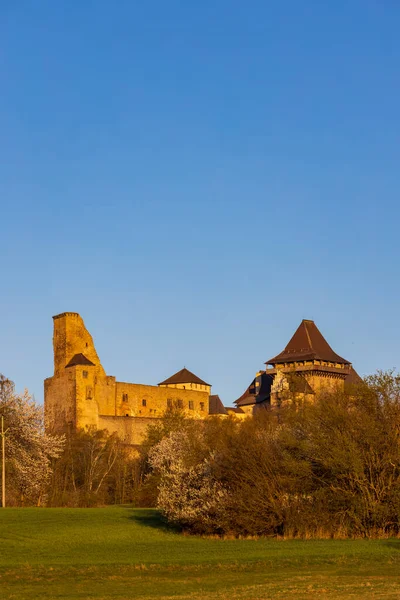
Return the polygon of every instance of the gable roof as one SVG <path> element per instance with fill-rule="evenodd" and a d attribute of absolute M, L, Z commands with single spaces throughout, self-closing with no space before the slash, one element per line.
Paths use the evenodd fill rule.
<path fill-rule="evenodd" d="M 159 383 L 158 385 L 177 384 L 194 383 L 208 386 L 210 385 L 185 368 L 182 369 L 167 379 Z"/>
<path fill-rule="evenodd" d="M 94 363 L 89 360 L 84 354 L 80 353 L 76 354 L 75 354 L 66 366 L 65 368 L 66 368 L 79 365 L 94 366 L 95 366 Z"/>
<path fill-rule="evenodd" d="M 266 364 L 275 364 L 281 362 L 289 362 L 309 360 L 321 360 L 329 362 L 334 362 L 344 364 L 350 364 L 350 362 L 335 353 L 312 320 L 303 320 L 285 348 L 280 354 L 268 360 Z"/>
<path fill-rule="evenodd" d="M 221 400 L 218 395 L 210 395 L 209 400 L 209 413 L 210 415 L 223 414 L 227 414 L 227 412 Z"/>

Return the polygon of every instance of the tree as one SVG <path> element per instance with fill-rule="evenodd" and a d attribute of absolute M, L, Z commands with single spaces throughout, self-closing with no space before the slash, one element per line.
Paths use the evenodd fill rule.
<path fill-rule="evenodd" d="M 140 506 L 148 507 L 157 505 L 158 492 L 158 488 L 160 484 L 160 472 L 152 466 L 149 458 L 153 448 L 173 432 L 186 430 L 185 429 L 191 421 L 187 418 L 182 410 L 177 405 L 168 408 L 162 417 L 147 427 L 146 435 L 139 450 L 140 456 L 137 466 L 137 501 Z"/>
<path fill-rule="evenodd" d="M 4 417 L 5 427 L 7 429 L 6 452 L 7 492 L 9 501 L 13 504 L 43 504 L 46 499 L 47 488 L 52 472 L 51 461 L 60 456 L 64 443 L 64 437 L 49 434 L 45 432 L 43 407 L 37 404 L 26 389 L 22 394 L 16 394 L 14 384 L 0 374 L 0 416 Z"/>
<path fill-rule="evenodd" d="M 199 422 L 188 422 L 186 427 L 178 431 L 172 431 L 168 436 L 163 438 L 149 453 L 149 462 L 153 469 L 157 471 L 160 476 L 158 490 L 158 505 L 162 510 L 169 521 L 194 530 L 198 528 L 203 532 L 218 530 L 219 506 L 223 501 L 225 494 L 224 487 L 213 477 L 213 452 L 208 444 L 202 427 Z"/>
<path fill-rule="evenodd" d="M 322 392 L 311 402 L 299 402 L 297 397 L 270 410 L 261 411 L 245 421 L 222 420 L 213 418 L 172 431 L 150 450 L 149 461 L 158 479 L 158 505 L 169 520 L 197 532 L 233 533 L 237 535 L 280 535 L 300 537 L 353 536 L 375 537 L 400 534 L 400 376 L 390 373 L 377 373 L 349 390 L 341 391 L 337 389 Z"/>
<path fill-rule="evenodd" d="M 54 463 L 54 471 L 50 487 L 49 502 L 50 506 L 94 506 L 128 502 L 132 502 L 136 493 L 137 471 L 137 460 L 132 455 L 131 451 L 122 442 L 116 433 L 110 435 L 106 430 L 97 430 L 92 428 L 75 432 L 67 432 L 64 452 Z"/>

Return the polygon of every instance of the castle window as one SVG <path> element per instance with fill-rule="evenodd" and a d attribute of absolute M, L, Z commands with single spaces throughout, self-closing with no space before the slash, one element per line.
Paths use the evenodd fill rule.
<path fill-rule="evenodd" d="M 204 402 L 200 402 L 200 410 L 203 411 L 204 411 Z"/>
<path fill-rule="evenodd" d="M 177 404 L 178 408 L 181 408 L 179 409 L 183 408 L 183 401 L 182 399 L 178 399 Z"/>
<path fill-rule="evenodd" d="M 167 401 L 167 406 L 168 408 L 172 408 L 173 406 L 173 402 L 171 398 L 168 398 Z"/>
<path fill-rule="evenodd" d="M 123 393 L 122 398 L 123 402 L 128 402 L 128 395 L 127 393 Z"/>
<path fill-rule="evenodd" d="M 190 410 L 194 410 L 194 404 L 193 400 L 190 400 L 189 403 L 189 408 Z"/>
<path fill-rule="evenodd" d="M 142 406 L 145 407 L 146 407 L 147 403 L 146 399 L 142 399 Z"/>
<path fill-rule="evenodd" d="M 129 414 L 127 412 L 125 416 L 128 417 L 129 417 Z"/>
<path fill-rule="evenodd" d="M 87 392 L 86 395 L 87 399 L 92 399 L 92 390 L 91 388 L 87 388 Z"/>
<path fill-rule="evenodd" d="M 88 371 L 84 371 L 86 370 L 82 371 L 82 374 L 83 378 L 87 378 L 88 376 Z"/>

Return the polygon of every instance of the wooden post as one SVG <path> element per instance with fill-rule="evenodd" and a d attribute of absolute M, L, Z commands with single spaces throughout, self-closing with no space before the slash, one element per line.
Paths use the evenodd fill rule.
<path fill-rule="evenodd" d="M 5 417 L 1 416 L 1 433 L 0 433 L 2 440 L 2 507 L 4 508 L 6 505 L 6 487 L 5 466 L 5 440 L 6 434 L 8 430 L 4 431 L 4 418 Z"/>

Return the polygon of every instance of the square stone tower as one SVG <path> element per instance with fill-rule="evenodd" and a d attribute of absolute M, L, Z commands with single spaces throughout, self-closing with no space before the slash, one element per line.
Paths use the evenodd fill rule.
<path fill-rule="evenodd" d="M 267 368 L 263 371 L 259 371 L 253 381 L 241 397 L 237 399 L 235 405 L 247 414 L 251 414 L 259 408 L 269 406 L 277 406 L 290 399 L 298 401 L 313 401 L 315 395 L 324 390 L 331 390 L 335 389 L 344 390 L 345 385 L 357 383 L 360 379 L 349 361 L 338 355 L 330 346 L 316 325 L 313 320 L 303 320 L 282 352 L 266 362 Z"/>

